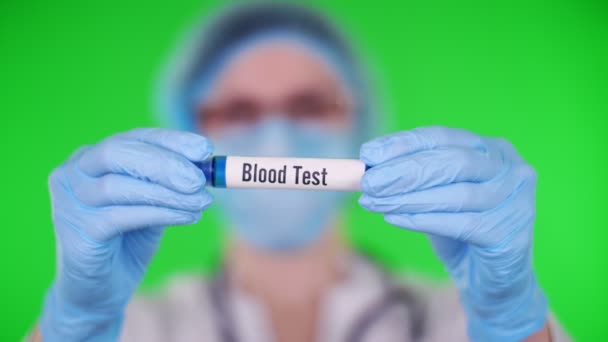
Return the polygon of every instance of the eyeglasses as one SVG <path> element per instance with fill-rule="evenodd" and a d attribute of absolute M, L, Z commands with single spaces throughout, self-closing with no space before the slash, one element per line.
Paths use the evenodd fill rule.
<path fill-rule="evenodd" d="M 252 125 L 266 118 L 270 115 L 276 115 L 285 116 L 286 119 L 304 123 L 309 122 L 328 124 L 341 124 L 349 120 L 352 107 L 349 101 L 343 100 L 322 92 L 313 90 L 306 90 L 287 97 L 278 103 L 264 103 L 258 99 L 246 95 L 236 96 L 215 102 L 204 103 L 197 109 L 197 120 L 200 127 L 207 131 L 220 130 L 229 126 L 238 125 Z"/>

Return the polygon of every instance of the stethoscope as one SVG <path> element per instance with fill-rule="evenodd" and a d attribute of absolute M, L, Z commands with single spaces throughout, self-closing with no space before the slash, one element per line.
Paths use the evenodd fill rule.
<path fill-rule="evenodd" d="M 383 276 L 384 295 L 377 301 L 364 310 L 357 318 L 354 325 L 348 333 L 345 342 L 362 342 L 367 333 L 382 316 L 390 310 L 400 305 L 404 307 L 409 311 L 410 322 L 410 333 L 412 341 L 418 340 L 422 333 L 424 321 L 423 308 L 420 302 L 411 292 L 406 289 L 391 286 L 387 276 Z M 228 279 L 225 275 L 225 272 L 222 272 L 214 278 L 208 289 L 210 296 L 212 306 L 215 311 L 215 318 L 218 334 L 222 342 L 239 342 L 237 335 L 235 322 L 227 300 Z"/>

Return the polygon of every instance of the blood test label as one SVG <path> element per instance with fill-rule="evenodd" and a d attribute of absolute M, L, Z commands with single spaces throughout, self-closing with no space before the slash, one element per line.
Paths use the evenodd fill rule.
<path fill-rule="evenodd" d="M 361 179 L 366 169 L 365 165 L 362 161 L 353 159 L 290 158 L 246 157 L 227 156 L 225 162 L 225 187 L 230 188 L 271 188 L 350 191 L 359 191 Z"/>

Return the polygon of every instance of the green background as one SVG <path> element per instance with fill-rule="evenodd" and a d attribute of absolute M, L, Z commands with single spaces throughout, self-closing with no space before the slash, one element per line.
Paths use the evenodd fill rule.
<path fill-rule="evenodd" d="M 492 2 L 419 1 L 404 3 L 333 1 L 317 3 L 340 22 L 355 39 L 373 69 L 386 104 L 384 133 L 432 124 L 466 128 L 483 135 L 502 136 L 511 140 L 539 174 L 535 247 L 535 270 L 555 312 L 577 341 L 606 341 L 608 230 L 606 226 L 606 133 L 608 117 L 607 67 L 608 61 L 608 13 L 601 1 Z M 0 79 L 2 216 L 0 260 L 1 341 L 18 340 L 37 319 L 44 292 L 54 274 L 54 242 L 46 181 L 51 170 L 81 144 L 93 143 L 113 133 L 140 126 L 154 126 L 152 86 L 178 35 L 190 24 L 216 6 L 196 0 L 150 1 L 15 1 L 0 1 Z M 403 270 L 440 278 L 446 277 L 423 236 L 385 225 L 380 217 L 362 211 L 354 200 L 348 215 L 349 233 L 357 245 L 394 270 Z M 221 243 L 215 213 L 196 225 L 169 230 L 145 280 L 145 288 L 159 286 L 176 271 L 205 271 L 218 261 Z"/>

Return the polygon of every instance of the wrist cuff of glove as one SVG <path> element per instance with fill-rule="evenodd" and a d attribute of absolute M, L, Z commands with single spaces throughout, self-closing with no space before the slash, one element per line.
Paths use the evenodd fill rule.
<path fill-rule="evenodd" d="M 548 312 L 548 304 L 545 296 L 533 277 L 532 276 L 531 285 L 519 295 L 504 301 L 500 300 L 490 301 L 483 303 L 475 303 L 465 302 L 464 306 L 468 317 L 468 331 L 472 341 L 485 341 L 508 342 L 520 341 L 530 336 L 539 330 L 546 324 Z"/>
<path fill-rule="evenodd" d="M 44 309 L 40 323 L 40 332 L 45 342 L 66 341 L 114 341 L 118 339 L 122 327 L 123 315 L 122 313 L 117 314 L 116 317 L 109 318 L 81 311 L 74 308 L 64 301 L 58 300 L 52 288 L 47 295 L 45 302 Z"/>

